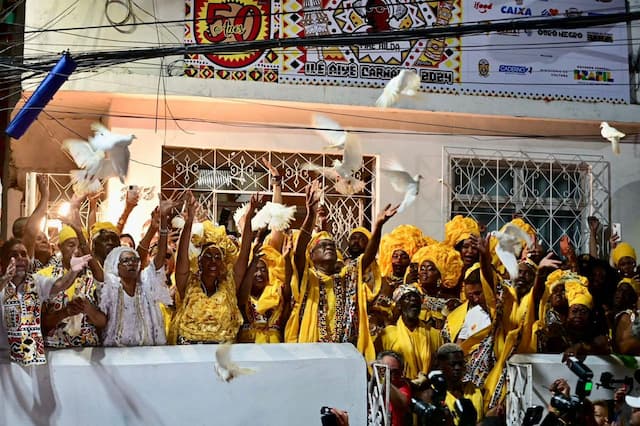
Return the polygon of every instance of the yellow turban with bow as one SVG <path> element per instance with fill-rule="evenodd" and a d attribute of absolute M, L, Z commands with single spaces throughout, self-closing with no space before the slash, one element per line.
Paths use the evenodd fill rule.
<path fill-rule="evenodd" d="M 410 258 L 422 247 L 426 245 L 435 243 L 436 241 L 429 237 L 425 237 L 420 229 L 412 225 L 400 225 L 389 233 L 383 236 L 380 244 L 378 262 L 382 276 L 390 276 L 392 272 L 392 268 L 391 264 L 393 253 L 397 250 L 401 250 L 407 253 Z"/>
<path fill-rule="evenodd" d="M 412 256 L 412 262 L 417 263 L 419 268 L 426 260 L 432 262 L 440 273 L 440 277 L 442 285 L 447 288 L 452 288 L 457 286 L 463 267 L 463 262 L 459 252 L 447 245 L 440 243 L 436 243 L 421 248 Z"/>
<path fill-rule="evenodd" d="M 634 261 L 637 260 L 636 255 L 635 249 L 629 244 L 624 242 L 618 244 L 611 254 L 614 267 L 617 267 L 620 260 L 625 257 L 631 257 Z"/>
<path fill-rule="evenodd" d="M 77 234 L 73 228 L 67 225 L 63 225 L 58 235 L 58 244 L 60 245 L 64 243 L 66 241 L 72 238 L 77 238 Z"/>
<path fill-rule="evenodd" d="M 216 226 L 209 220 L 202 222 L 202 234 L 192 234 L 191 241 L 195 247 L 199 250 L 198 256 L 194 256 L 191 260 L 191 270 L 196 272 L 199 268 L 198 261 L 199 256 L 202 255 L 202 248 L 211 246 L 215 246 L 222 252 L 223 258 L 223 262 L 227 268 L 232 267 L 235 263 L 238 253 L 238 247 L 231 238 L 227 237 L 225 226 Z"/>
<path fill-rule="evenodd" d="M 118 228 L 117 228 L 113 223 L 109 222 L 104 221 L 106 222 L 97 222 L 92 225 L 90 231 L 91 237 L 92 239 L 96 237 L 102 230 L 114 232 L 115 234 L 119 234 Z"/>
<path fill-rule="evenodd" d="M 452 247 L 454 247 L 463 240 L 468 239 L 472 235 L 480 236 L 480 231 L 478 223 L 472 217 L 464 217 L 460 215 L 456 215 L 455 217 L 445 224 L 445 238 L 443 243 Z"/>
<path fill-rule="evenodd" d="M 582 285 L 581 282 L 574 280 L 565 281 L 565 293 L 568 304 L 570 306 L 578 304 L 584 305 L 590 309 L 593 307 L 593 299 L 586 286 Z"/>

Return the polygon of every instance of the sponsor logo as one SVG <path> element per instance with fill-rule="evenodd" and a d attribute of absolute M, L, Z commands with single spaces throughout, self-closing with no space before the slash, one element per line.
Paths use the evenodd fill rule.
<path fill-rule="evenodd" d="M 558 30 L 542 29 L 538 29 L 538 35 L 541 36 L 567 38 L 582 39 L 583 37 L 583 33 L 575 31 Z"/>
<path fill-rule="evenodd" d="M 542 16 L 556 16 L 559 14 L 559 10 L 557 9 L 552 8 L 548 9 L 544 9 L 541 13 Z"/>
<path fill-rule="evenodd" d="M 613 43 L 613 35 L 609 33 L 595 32 L 588 31 L 587 34 L 587 41 L 594 42 L 602 42 Z"/>
<path fill-rule="evenodd" d="M 565 11 L 565 16 L 568 17 L 579 17 L 584 13 L 576 8 L 570 8 L 566 10 Z"/>
<path fill-rule="evenodd" d="M 573 73 L 574 75 L 574 80 L 579 81 L 584 81 L 606 83 L 613 83 L 614 79 L 610 71 L 606 70 L 594 70 L 574 69 Z"/>
<path fill-rule="evenodd" d="M 474 3 L 474 8 L 483 14 L 492 9 L 492 3 L 482 3 L 477 1 L 475 2 Z"/>
<path fill-rule="evenodd" d="M 479 60 L 478 65 L 478 72 L 480 76 L 485 77 L 485 78 L 489 76 L 490 69 L 490 65 L 489 61 L 483 58 Z"/>
<path fill-rule="evenodd" d="M 506 6 L 506 5 L 501 7 L 501 13 L 505 14 L 518 15 L 528 16 L 532 16 L 532 14 L 531 9 L 527 7 L 513 6 Z"/>
<path fill-rule="evenodd" d="M 523 74 L 532 73 L 532 67 L 530 67 L 519 65 L 515 65 L 501 64 L 499 67 L 498 71 L 502 73 L 517 74 Z"/>

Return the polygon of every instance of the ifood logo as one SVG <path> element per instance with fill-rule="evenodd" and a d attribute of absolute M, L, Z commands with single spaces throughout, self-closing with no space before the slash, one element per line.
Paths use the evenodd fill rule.
<path fill-rule="evenodd" d="M 524 74 L 531 73 L 532 71 L 532 67 L 523 66 L 517 65 L 513 65 L 501 64 L 499 67 L 499 72 L 503 73 L 518 74 Z"/>
<path fill-rule="evenodd" d="M 483 14 L 492 9 L 492 3 L 488 3 L 474 2 L 474 8 L 479 11 L 479 13 Z"/>

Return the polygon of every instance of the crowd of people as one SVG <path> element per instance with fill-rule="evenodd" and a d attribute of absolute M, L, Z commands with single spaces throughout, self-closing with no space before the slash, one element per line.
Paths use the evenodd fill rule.
<path fill-rule="evenodd" d="M 320 203 L 322 189 L 317 181 L 306 187 L 304 221 L 298 230 L 287 229 L 288 220 L 262 220 L 264 226 L 255 226 L 267 208 L 275 209 L 282 204 L 279 172 L 267 164 L 272 177 L 273 199 L 266 205 L 257 194 L 235 215 L 240 233 L 238 238 L 212 222 L 202 219 L 195 197 L 188 191 L 181 200 L 160 200 L 139 243 L 121 231 L 137 202 L 135 195 L 127 198 L 127 205 L 117 224 L 91 221 L 83 228 L 79 211 L 80 200 L 75 200 L 58 234 L 55 249 L 39 225 L 47 213 L 48 185 L 43 179 L 37 180 L 42 199 L 31 216 L 15 221 L 12 237 L 0 248 L 2 317 L 0 321 L 0 350 L 7 350 L 14 362 L 25 365 L 46 363 L 45 348 L 216 343 L 332 342 L 353 344 L 368 362 L 385 362 L 391 371 L 391 412 L 393 425 L 411 424 L 410 400 L 415 397 L 430 400 L 430 371 L 441 370 L 446 379 L 447 393 L 444 403 L 454 412 L 454 402 L 462 397 L 472 402 L 478 420 L 502 417 L 506 391 L 506 361 L 515 353 L 552 353 L 574 356 L 615 353 L 640 356 L 640 322 L 637 311 L 640 283 L 634 247 L 612 236 L 611 259 L 598 259 L 588 254 L 578 255 L 565 237 L 559 255 L 540 245 L 535 229 L 519 216 L 510 222 L 528 234 L 533 244 L 521 241 L 517 277 L 511 276 L 496 254 L 496 239 L 471 217 L 455 216 L 445 226 L 443 242 L 426 236 L 414 225 L 401 225 L 383 235 L 384 225 L 398 210 L 389 204 L 377 215 L 371 230 L 360 226 L 349 233 L 344 252 L 330 233 L 327 208 Z"/>

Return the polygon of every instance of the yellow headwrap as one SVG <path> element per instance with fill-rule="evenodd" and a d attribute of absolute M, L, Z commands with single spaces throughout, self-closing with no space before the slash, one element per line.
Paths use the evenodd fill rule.
<path fill-rule="evenodd" d="M 412 262 L 417 263 L 419 268 L 425 260 L 432 262 L 440 272 L 442 285 L 447 288 L 451 288 L 456 287 L 463 268 L 463 262 L 459 252 L 449 246 L 439 243 L 420 248 L 412 257 Z"/>
<path fill-rule="evenodd" d="M 67 225 L 63 225 L 58 235 L 58 244 L 60 245 L 64 243 L 66 241 L 72 238 L 77 238 L 77 235 L 73 228 Z"/>
<path fill-rule="evenodd" d="M 92 240 L 94 238 L 103 230 L 114 232 L 114 233 L 119 234 L 118 228 L 112 223 L 110 222 L 96 222 L 91 227 L 90 232 Z"/>
<path fill-rule="evenodd" d="M 618 244 L 611 254 L 614 267 L 617 267 L 620 260 L 625 257 L 630 257 L 637 261 L 635 249 L 629 244 L 624 242 Z"/>
<path fill-rule="evenodd" d="M 332 236 L 326 231 L 321 231 L 321 232 L 314 234 L 308 244 L 306 252 L 307 259 L 312 265 L 311 256 L 311 252 L 320 241 L 325 240 L 334 240 Z"/>
<path fill-rule="evenodd" d="M 477 262 L 475 263 L 465 271 L 464 278 L 465 283 L 466 281 L 473 272 L 480 269 L 480 264 L 481 263 Z"/>
<path fill-rule="evenodd" d="M 392 272 L 391 262 L 393 254 L 396 250 L 403 250 L 411 257 L 422 247 L 436 242 L 431 237 L 425 237 L 420 229 L 412 225 L 400 225 L 389 233 L 383 236 L 380 244 L 378 262 L 382 276 L 390 276 Z"/>
<path fill-rule="evenodd" d="M 458 215 L 445 224 L 445 238 L 443 242 L 445 244 L 454 247 L 460 242 L 468 238 L 472 235 L 480 236 L 480 231 L 478 223 L 472 217 L 465 217 Z"/>
<path fill-rule="evenodd" d="M 591 309 L 593 306 L 593 299 L 587 288 L 579 281 L 574 280 L 565 281 L 565 293 L 568 304 L 570 306 L 577 304 L 583 305 Z"/>
<path fill-rule="evenodd" d="M 206 245 L 211 245 L 220 249 L 223 255 L 223 262 L 227 268 L 232 267 L 235 263 L 238 253 L 238 246 L 227 236 L 225 226 L 215 226 L 212 222 L 208 220 L 202 223 L 203 230 L 201 235 L 192 235 L 191 240 L 195 247 L 200 248 Z M 191 260 L 191 268 L 193 272 L 199 270 L 198 257 L 194 256 Z"/>
<path fill-rule="evenodd" d="M 550 292 L 556 285 L 571 282 L 575 282 L 581 285 L 586 288 L 588 287 L 588 280 L 587 278 L 569 270 L 564 270 L 558 269 L 549 274 L 545 283 Z M 566 292 L 566 285 L 565 290 Z"/>
<path fill-rule="evenodd" d="M 636 293 L 638 295 L 640 295 L 640 282 L 639 282 L 632 278 L 627 277 L 620 280 L 617 286 L 619 286 L 624 283 L 626 283 L 630 285 Z"/>
<path fill-rule="evenodd" d="M 354 233 L 359 232 L 363 234 L 370 240 L 372 235 L 370 231 L 363 227 L 358 227 L 351 230 L 348 236 L 349 239 Z"/>

